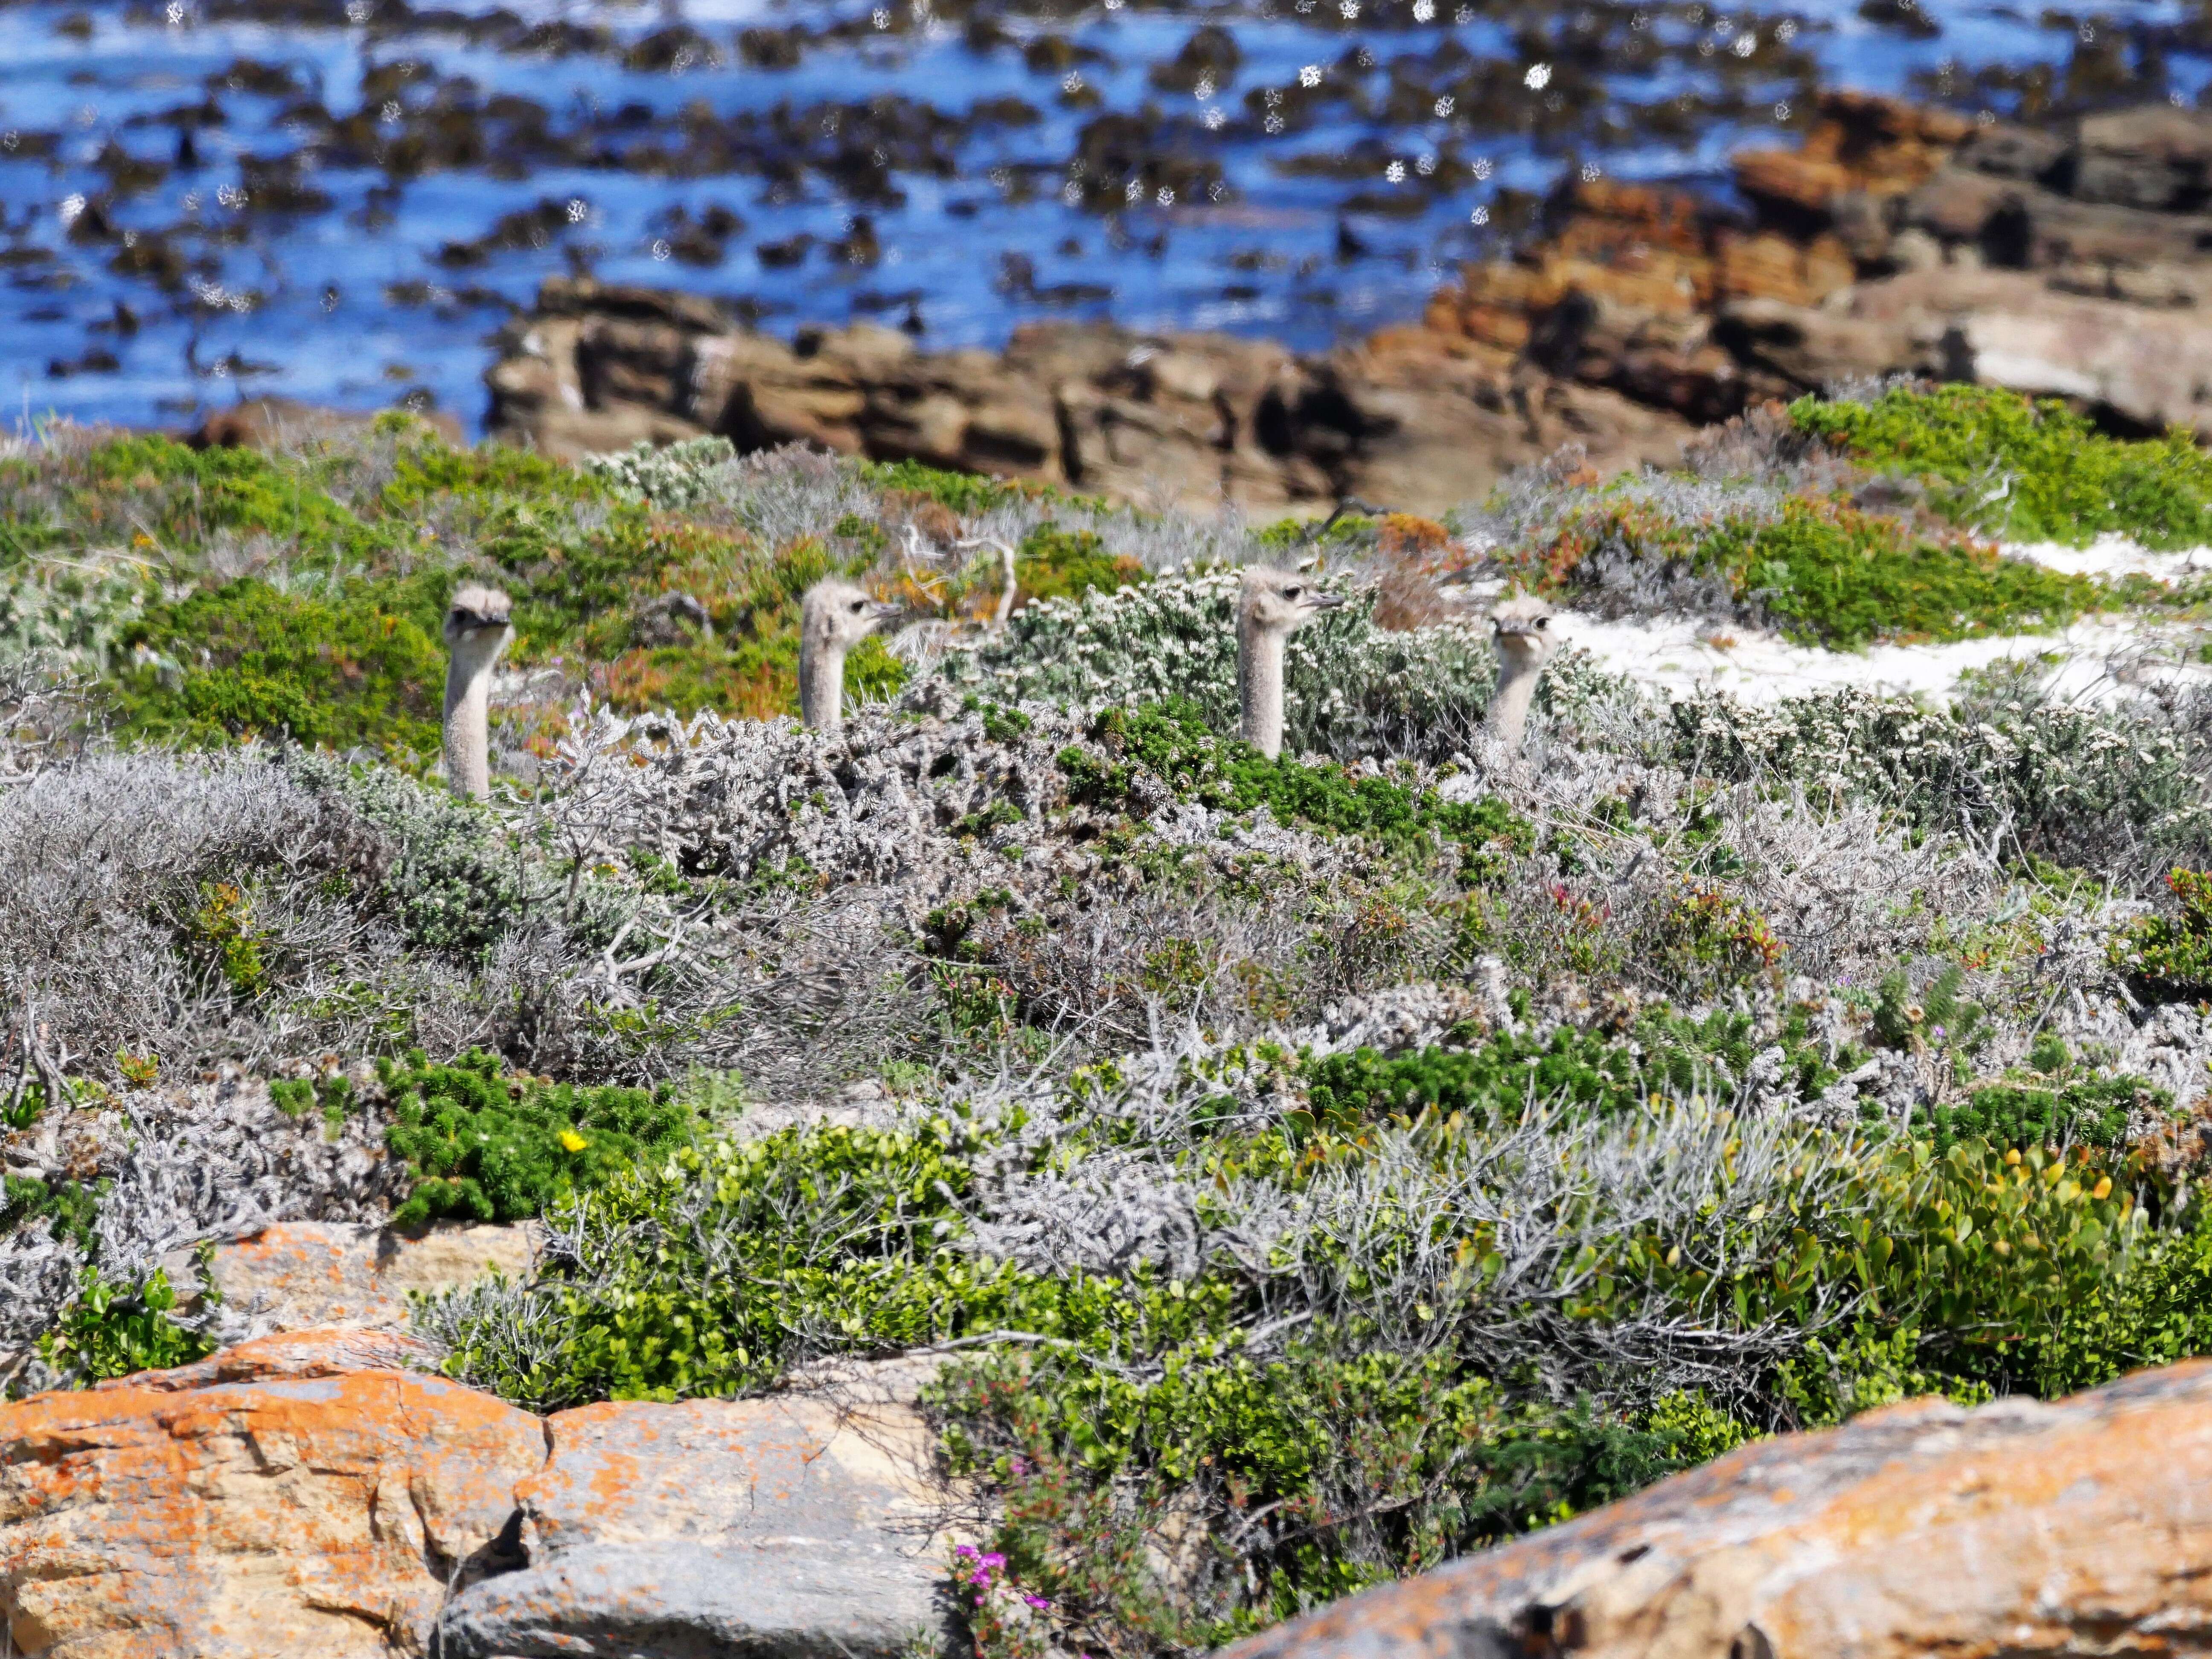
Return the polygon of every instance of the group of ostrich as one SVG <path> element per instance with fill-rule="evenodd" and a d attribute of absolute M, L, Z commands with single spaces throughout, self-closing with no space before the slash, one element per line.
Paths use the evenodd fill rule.
<path fill-rule="evenodd" d="M 1237 614 L 1241 736 L 1270 760 L 1280 757 L 1284 721 L 1285 647 L 1290 635 L 1317 616 L 1346 602 L 1302 573 L 1254 564 L 1243 571 Z M 471 582 L 453 594 L 442 630 L 451 654 L 444 701 L 445 757 L 449 786 L 459 794 L 482 799 L 489 791 L 488 714 L 491 671 L 513 634 L 510 598 L 500 591 Z M 900 608 L 878 600 L 853 582 L 825 579 L 805 590 L 801 605 L 799 683 L 802 723 L 811 729 L 832 731 L 842 724 L 847 654 L 883 623 L 901 615 Z M 1539 600 L 1516 598 L 1498 605 L 1490 615 L 1492 639 L 1499 660 L 1498 682 L 1486 715 L 1486 730 L 1510 754 L 1520 749 L 1535 683 L 1553 646 L 1552 611 Z"/>

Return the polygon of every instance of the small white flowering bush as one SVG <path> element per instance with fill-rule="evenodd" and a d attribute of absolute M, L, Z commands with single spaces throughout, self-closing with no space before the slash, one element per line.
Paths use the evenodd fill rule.
<path fill-rule="evenodd" d="M 586 456 L 578 464 L 584 472 L 605 479 L 620 492 L 670 511 L 693 507 L 723 492 L 741 466 L 735 450 L 726 438 L 704 435 L 657 448 L 642 440 L 627 451 Z"/>
<path fill-rule="evenodd" d="M 1044 600 L 1018 611 L 1004 634 L 952 653 L 945 668 L 953 679 L 1012 702 L 1032 700 L 1073 705 L 1137 704 L 1182 696 L 1197 702 L 1217 730 L 1235 730 L 1239 715 L 1234 605 L 1241 572 L 1225 567 L 1169 571 L 1150 582 L 1073 600 Z M 1374 624 L 1374 592 L 1324 580 L 1352 600 L 1291 635 L 1286 658 L 1285 744 L 1294 751 L 1323 751 L 1340 756 L 1419 751 L 1444 753 L 1462 746 L 1480 718 L 1495 679 L 1495 655 L 1480 626 L 1462 623 L 1394 633 Z"/>
<path fill-rule="evenodd" d="M 2049 701 L 2023 684 L 1996 685 L 1948 709 L 1851 688 L 1756 707 L 1709 691 L 1670 704 L 1674 758 L 1700 771 L 1775 786 L 1795 781 L 1819 799 L 1870 799 L 1899 807 L 1929 829 L 1966 831 L 1999 852 L 2024 848 L 2066 862 L 2147 879 L 2173 861 L 2199 862 L 2212 846 L 2212 811 L 2203 791 L 2205 757 L 2189 721 L 2150 708 L 2100 709 Z"/>

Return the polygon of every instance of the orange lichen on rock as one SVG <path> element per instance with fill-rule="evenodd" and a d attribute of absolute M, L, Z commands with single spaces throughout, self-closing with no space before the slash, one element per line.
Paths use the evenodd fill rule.
<path fill-rule="evenodd" d="M 1850 191 L 1899 195 L 1927 182 L 1972 129 L 1971 123 L 1950 112 L 1912 106 L 1877 95 L 1839 90 L 1824 95 L 1819 118 L 1798 150 L 1749 150 L 1736 154 L 1731 160 L 1737 185 L 1748 197 L 1816 217 L 1826 212 L 1837 196 Z"/>
<path fill-rule="evenodd" d="M 1771 298 L 1804 307 L 1816 306 L 1831 295 L 1850 285 L 1856 277 L 1853 264 L 1837 237 L 1826 234 L 1800 244 L 1771 231 L 1723 240 L 1717 262 L 1717 290 L 1724 298 Z"/>
<path fill-rule="evenodd" d="M 2008 1398 L 1973 1411 L 1926 1399 L 1865 1414 L 1840 1430 L 1764 1440 L 1561 1527 L 1333 1607 L 1228 1650 L 1226 1659 L 1361 1659 L 1383 1653 L 1422 1659 L 1469 1653 L 1577 1653 L 1583 1659 L 1850 1654 L 1856 1659 L 1996 1659 L 2004 1655 L 2174 1654 L 2198 1650 L 2212 1622 L 2212 1361 L 2147 1372 L 2050 1406 Z"/>
<path fill-rule="evenodd" d="M 227 1659 L 328 1659 L 424 1650 L 452 1579 L 495 1538 L 513 1512 L 514 1483 L 544 1462 L 544 1429 L 534 1416 L 446 1379 L 398 1367 L 427 1352 L 403 1337 L 303 1333 L 246 1345 L 199 1365 L 0 1406 L 0 1607 L 13 1652 L 64 1659 L 167 1659 L 221 1653 Z"/>

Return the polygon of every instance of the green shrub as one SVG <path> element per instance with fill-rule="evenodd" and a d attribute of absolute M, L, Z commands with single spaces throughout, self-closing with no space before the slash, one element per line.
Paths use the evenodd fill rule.
<path fill-rule="evenodd" d="M 203 882 L 200 890 L 201 903 L 191 917 L 191 932 L 196 945 L 210 957 L 233 989 L 242 995 L 252 995 L 261 988 L 268 975 L 253 919 L 251 902 L 236 884 L 228 882 Z"/>
<path fill-rule="evenodd" d="M 406 1070 L 380 1060 L 380 1075 L 391 1094 L 395 1121 L 386 1130 L 386 1145 L 416 1178 L 409 1197 L 393 1214 L 393 1225 L 416 1226 L 445 1216 L 506 1223 L 543 1214 L 550 1207 L 605 1182 L 647 1152 L 665 1152 L 689 1139 L 690 1113 L 666 1095 L 612 1086 L 588 1088 L 503 1079 L 498 1057 L 476 1051 L 450 1065 L 429 1066 L 417 1050 Z"/>
<path fill-rule="evenodd" d="M 1946 641 L 2060 627 L 2094 604 L 2097 590 L 2088 581 L 2022 560 L 2004 559 L 1983 548 L 1917 538 L 1895 521 L 1792 499 L 1769 524 L 1725 526 L 1701 546 L 1700 556 L 1726 574 L 1740 597 L 1755 597 L 1790 637 L 1838 649 L 1857 649 L 1878 639 Z"/>
<path fill-rule="evenodd" d="M 2212 1206 L 2199 1202 L 2192 1206 L 2186 1225 L 2152 1234 L 2144 1240 L 2124 1270 L 2083 1288 L 2058 1311 L 2057 1327 L 2036 1345 L 2027 1382 L 2039 1397 L 2052 1398 L 2105 1383 L 2130 1370 L 2212 1352 Z"/>
<path fill-rule="evenodd" d="M 1671 896 L 1662 921 L 1665 964 L 1682 980 L 1693 984 L 1704 976 L 1717 975 L 1726 982 L 1736 982 L 1771 972 L 1781 960 L 1785 946 L 1765 918 L 1729 890 L 1711 883 L 1686 881 L 1679 884 Z"/>
<path fill-rule="evenodd" d="M 1674 570 L 1723 578 L 1739 605 L 1771 617 L 1792 640 L 1853 651 L 1878 640 L 1949 641 L 2061 626 L 2097 602 L 2097 586 L 2085 580 L 1960 542 L 1927 540 L 1901 523 L 1832 502 L 1790 496 L 1772 513 L 1689 524 L 1647 501 L 1606 498 L 1570 514 L 1548 543 L 1523 556 L 1528 579 L 1546 591 L 1571 590 L 1595 578 L 1597 555 L 1622 556 L 1658 572 Z"/>
<path fill-rule="evenodd" d="M 2138 1077 L 2071 1079 L 2052 1087 L 2006 1081 L 1974 1089 L 1965 1103 L 1930 1108 L 1925 1127 L 1940 1150 L 1968 1139 L 1984 1141 L 1999 1149 L 2062 1146 L 2081 1144 L 2114 1152 L 2125 1146 L 2131 1115 L 2170 1105 L 2170 1097 Z"/>
<path fill-rule="evenodd" d="M 2098 434 L 2087 420 L 2056 400 L 2036 401 L 1994 387 L 1948 385 L 1929 390 L 1893 389 L 1869 403 L 1802 398 L 1789 412 L 1798 429 L 1825 438 L 1854 459 L 1884 471 L 1931 476 L 1942 484 L 1936 503 L 1961 522 L 2015 538 L 2084 544 L 2107 532 L 2123 532 L 2151 547 L 2186 547 L 2212 540 L 2212 460 L 2183 429 L 2146 442 L 2116 440 Z"/>
<path fill-rule="evenodd" d="M 1145 568 L 1133 558 L 1111 555 L 1096 532 L 1068 529 L 1054 521 L 1034 526 L 1017 548 L 1016 580 L 1024 602 L 1048 599 L 1073 599 L 1090 592 L 1114 590 L 1146 579 Z"/>
<path fill-rule="evenodd" d="M 1749 1431 L 1692 1395 L 1672 1395 L 1646 1413 L 1528 1400 L 1468 1371 L 1455 1355 L 1363 1352 L 1357 1334 L 1322 1331 L 1266 1364 L 1218 1353 L 1146 1382 L 1045 1350 L 986 1358 L 952 1368 L 929 1391 L 928 1402 L 943 1421 L 951 1472 L 991 1494 L 1000 1512 L 988 1548 L 961 1563 L 972 1619 L 986 1652 L 1200 1653 L 1308 1608 L 1605 1504 L 1741 1442 Z M 1185 1544 L 1179 1582 L 1161 1582 L 1159 1544 L 1187 1529 L 1194 1514 L 1207 1517 L 1211 1536 Z"/>
<path fill-rule="evenodd" d="M 2179 915 L 2171 917 L 2154 915 L 2137 918 L 2108 941 L 2108 960 L 2144 989 L 2161 1000 L 2191 1000 L 2212 995 L 2212 872 L 2175 867 L 2166 878 L 2179 904 Z"/>
<path fill-rule="evenodd" d="M 94 1266 L 84 1268 L 77 1292 L 54 1329 L 40 1339 L 40 1352 L 48 1364 L 82 1385 L 143 1371 L 189 1364 L 214 1352 L 215 1342 L 204 1334 L 186 1328 L 171 1316 L 178 1301 L 164 1270 L 157 1268 L 145 1282 L 131 1290 L 108 1283 Z"/>
<path fill-rule="evenodd" d="M 1054 494 L 1046 487 L 936 468 L 911 459 L 889 463 L 861 462 L 859 472 L 865 482 L 880 492 L 905 491 L 925 496 L 962 515 L 972 515 L 1029 495 L 1050 496 Z"/>
<path fill-rule="evenodd" d="M 1382 777 L 1354 778 L 1337 766 L 1269 758 L 1242 742 L 1214 737 L 1195 703 L 1177 700 L 1128 709 L 1109 708 L 1094 720 L 1089 736 L 1108 751 L 1104 763 L 1080 748 L 1068 748 L 1058 757 L 1072 799 L 1089 804 L 1126 806 L 1139 769 L 1159 777 L 1178 797 L 1237 813 L 1265 806 L 1280 823 L 1306 823 L 1336 834 L 1366 837 L 1395 848 L 1408 848 L 1431 836 L 1461 848 L 1463 871 L 1473 879 L 1495 875 L 1506 852 L 1526 853 L 1534 844 L 1533 829 L 1496 797 L 1457 803 Z"/>
<path fill-rule="evenodd" d="M 901 1132 L 822 1126 L 790 1129 L 748 1142 L 692 1144 L 618 1175 L 572 1212 L 586 1244 L 580 1256 L 562 1261 L 531 1294 L 532 1319 L 550 1339 L 518 1341 L 505 1318 L 461 1316 L 448 1370 L 506 1396 L 544 1408 L 604 1398 L 672 1399 L 758 1390 L 823 1352 L 887 1352 L 1009 1328 L 1109 1348 L 1169 1299 L 1163 1291 L 1074 1274 L 1041 1277 L 963 1254 L 954 1245 L 961 1202 L 973 1189 L 970 1132 L 951 1119 L 934 1118 Z M 1176 1306 L 1170 1324 L 1188 1329 L 1191 1310 Z"/>
<path fill-rule="evenodd" d="M 80 1252 L 89 1252 L 94 1242 L 93 1226 L 102 1188 L 65 1178 L 52 1180 L 9 1175 L 0 1176 L 0 1237 L 40 1218 L 47 1220 L 55 1237 L 70 1241 Z"/>
<path fill-rule="evenodd" d="M 207 744 L 255 734 L 337 748 L 366 747 L 395 756 L 424 759 L 438 752 L 445 653 L 417 623 L 368 604 L 283 592 L 251 578 L 150 608 L 123 634 L 125 646 L 141 648 L 151 662 L 123 670 L 117 704 L 126 729 L 148 736 Z"/>
<path fill-rule="evenodd" d="M 1630 1046 L 1563 1025 L 1545 1040 L 1507 1033 L 1464 1049 L 1427 1048 L 1387 1058 L 1367 1048 L 1328 1056 L 1305 1067 L 1307 1110 L 1291 1118 L 1296 1128 L 1348 1135 L 1370 1121 L 1424 1114 L 1466 1114 L 1486 1121 L 1511 1122 L 1531 1098 L 1563 1099 L 1608 1114 L 1627 1110 L 1641 1102 L 1646 1089 L 1639 1053 Z"/>
<path fill-rule="evenodd" d="M 1369 540 L 1376 526 L 1374 520 L 1354 512 L 1338 514 L 1322 528 L 1320 520 L 1287 517 L 1261 527 L 1254 535 L 1260 546 L 1277 555 L 1312 547 L 1358 543 Z"/>
<path fill-rule="evenodd" d="M 196 450 L 155 434 L 119 439 L 94 448 L 86 459 L 87 491 L 72 503 L 78 514 L 104 518 L 107 507 L 88 496 L 130 492 L 140 497 L 139 526 L 166 547 L 180 548 L 200 544 L 217 532 L 265 536 L 307 553 L 328 556 L 358 551 L 366 544 L 361 520 L 305 475 L 299 465 L 248 448 L 216 447 Z"/>

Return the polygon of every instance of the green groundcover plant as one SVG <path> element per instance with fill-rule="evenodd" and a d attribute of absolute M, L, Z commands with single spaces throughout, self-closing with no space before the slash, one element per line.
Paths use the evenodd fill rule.
<path fill-rule="evenodd" d="M 2189 434 L 2178 430 L 2150 441 L 2116 439 L 2097 431 L 2086 418 L 2056 400 L 2032 400 L 2001 388 L 1951 385 L 1928 389 L 1894 387 L 1868 402 L 1803 398 L 1790 408 L 1792 422 L 1873 469 L 1933 480 L 1935 503 L 1965 524 L 2014 538 L 2085 544 L 2105 532 L 2121 532 L 2150 547 L 2185 547 L 2212 541 L 2212 463 Z"/>

